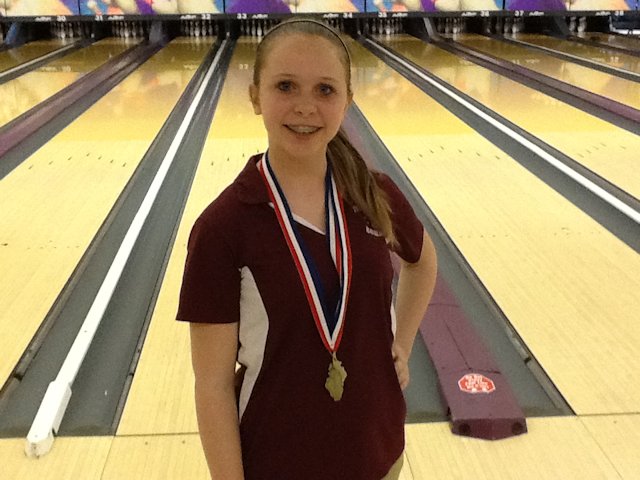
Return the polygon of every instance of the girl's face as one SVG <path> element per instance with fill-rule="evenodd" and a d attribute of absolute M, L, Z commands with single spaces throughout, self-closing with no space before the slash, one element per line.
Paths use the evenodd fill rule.
<path fill-rule="evenodd" d="M 351 95 L 348 90 L 346 69 L 341 61 L 339 48 L 323 37 L 301 33 L 292 33 L 275 38 L 267 50 L 259 74 L 259 85 L 250 85 L 250 95 L 255 113 L 262 115 L 269 139 L 269 149 L 273 157 L 303 158 L 325 158 L 328 142 L 336 135 L 351 100 Z"/>

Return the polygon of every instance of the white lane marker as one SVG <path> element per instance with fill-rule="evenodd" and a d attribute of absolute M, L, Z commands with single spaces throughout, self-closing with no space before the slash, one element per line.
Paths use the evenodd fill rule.
<path fill-rule="evenodd" d="M 381 51 L 390 56 L 424 80 L 489 123 L 493 126 L 542 158 L 548 163 L 618 210 L 636 223 L 640 225 L 640 213 L 562 162 L 523 136 L 499 122 L 454 92 L 441 85 L 405 61 L 397 55 L 371 41 L 366 41 Z"/>
<path fill-rule="evenodd" d="M 26 439 L 25 452 L 29 457 L 39 457 L 49 452 L 54 442 L 53 434 L 57 433 L 71 396 L 71 387 L 89 348 L 91 342 L 102 320 L 104 314 L 137 239 L 175 157 L 211 77 L 216 69 L 220 58 L 228 40 L 225 39 L 221 44 L 193 100 L 150 186 L 144 199 L 131 224 L 96 296 L 77 336 L 55 380 L 50 383 Z"/>

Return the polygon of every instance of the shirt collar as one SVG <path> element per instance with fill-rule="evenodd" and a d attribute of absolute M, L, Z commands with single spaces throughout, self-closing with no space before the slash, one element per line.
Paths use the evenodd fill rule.
<path fill-rule="evenodd" d="M 249 204 L 257 204 L 270 202 L 270 198 L 263 180 L 257 167 L 257 162 L 262 158 L 263 154 L 258 154 L 251 157 L 244 168 L 236 179 L 237 189 L 237 194 L 240 201 Z"/>

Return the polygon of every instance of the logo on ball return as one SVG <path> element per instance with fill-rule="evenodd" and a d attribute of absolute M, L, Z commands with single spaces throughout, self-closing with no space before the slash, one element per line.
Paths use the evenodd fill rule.
<path fill-rule="evenodd" d="M 481 374 L 472 373 L 464 375 L 458 382 L 458 385 L 461 391 L 472 394 L 487 393 L 485 394 L 492 393 L 496 388 L 494 382 L 489 378 Z"/>

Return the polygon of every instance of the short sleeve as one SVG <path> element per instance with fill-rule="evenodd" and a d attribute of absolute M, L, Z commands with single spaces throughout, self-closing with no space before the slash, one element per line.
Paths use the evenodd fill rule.
<path fill-rule="evenodd" d="M 215 228 L 204 219 L 200 217 L 192 229 L 188 244 L 188 251 L 180 294 L 177 320 L 199 323 L 233 323 L 239 321 L 240 299 L 240 270 L 235 264 L 235 256 L 229 242 L 221 235 L 220 228 Z"/>
<path fill-rule="evenodd" d="M 379 185 L 387 194 L 391 210 L 394 231 L 398 244 L 390 249 L 398 254 L 405 262 L 414 263 L 420 259 L 422 249 L 424 228 L 407 199 L 394 182 L 385 174 L 377 173 L 376 177 Z"/>

